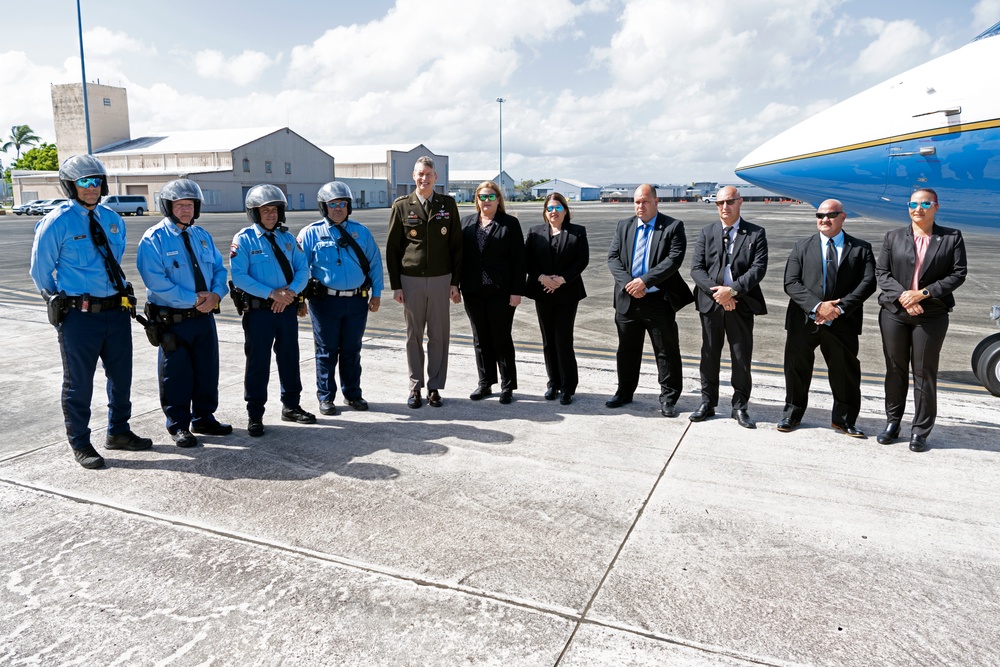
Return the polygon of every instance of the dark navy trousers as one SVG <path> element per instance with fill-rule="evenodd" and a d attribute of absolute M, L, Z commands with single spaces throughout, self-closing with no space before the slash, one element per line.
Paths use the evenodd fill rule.
<path fill-rule="evenodd" d="M 341 391 L 346 399 L 362 398 L 362 391 L 360 386 L 361 372 L 361 348 L 368 315 L 368 299 L 362 296 L 346 297 L 327 296 L 323 298 L 309 300 L 309 308 L 313 324 L 316 356 L 317 395 L 318 401 L 333 401 L 337 393 L 334 375 L 339 360 L 340 366 Z"/>
<path fill-rule="evenodd" d="M 107 433 L 112 435 L 128 431 L 131 412 L 130 392 L 132 376 L 132 343 L 129 313 L 120 309 L 95 313 L 86 313 L 73 309 L 67 312 L 64 320 L 57 329 L 63 367 L 62 405 L 67 435 L 72 448 L 77 449 L 90 443 L 91 430 L 89 426 L 95 374 L 98 360 L 102 362 L 107 380 L 108 418 Z"/>
<path fill-rule="evenodd" d="M 189 430 L 192 423 L 214 424 L 214 413 L 218 407 L 219 353 L 216 323 L 211 313 L 170 325 L 169 329 L 176 337 L 178 342 L 177 349 L 167 353 L 160 347 L 158 357 L 159 386 L 161 406 L 166 417 L 166 426 L 169 433 L 173 434 L 180 430 Z"/>
<path fill-rule="evenodd" d="M 269 309 L 255 309 L 246 311 L 242 321 L 245 337 L 244 347 L 246 358 L 245 381 L 245 393 L 248 415 L 251 420 L 260 420 L 264 414 L 270 373 L 271 351 L 273 347 L 278 369 L 281 402 L 285 407 L 294 408 L 299 406 L 302 386 L 300 376 L 299 361 L 298 328 L 295 303 L 276 314 Z"/>

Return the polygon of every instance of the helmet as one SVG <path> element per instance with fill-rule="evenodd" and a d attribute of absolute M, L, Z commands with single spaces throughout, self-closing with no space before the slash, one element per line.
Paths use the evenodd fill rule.
<path fill-rule="evenodd" d="M 68 157 L 62 164 L 59 170 L 59 179 L 63 190 L 66 196 L 74 200 L 78 199 L 75 181 L 81 178 L 94 176 L 102 178 L 101 191 L 101 197 L 108 195 L 107 173 L 103 164 L 93 155 L 86 154 Z"/>
<path fill-rule="evenodd" d="M 195 207 L 193 221 L 200 216 L 200 207 L 204 199 L 200 186 L 194 181 L 187 179 L 177 179 L 167 183 L 159 192 L 160 209 L 175 222 L 179 222 L 172 213 L 172 203 L 179 200 L 193 200 Z"/>
<path fill-rule="evenodd" d="M 354 208 L 352 207 L 353 197 L 350 189 L 348 185 L 340 181 L 332 181 L 322 186 L 317 195 L 318 207 L 325 218 L 327 215 L 327 203 L 332 200 L 343 199 L 347 199 L 347 211 L 349 216 Z"/>
<path fill-rule="evenodd" d="M 287 202 L 285 194 L 277 186 L 269 184 L 263 184 L 252 187 L 247 193 L 245 200 L 246 215 L 252 224 L 260 224 L 260 217 L 257 209 L 262 206 L 271 205 L 278 207 L 278 224 L 282 225 L 285 221 L 285 209 Z"/>

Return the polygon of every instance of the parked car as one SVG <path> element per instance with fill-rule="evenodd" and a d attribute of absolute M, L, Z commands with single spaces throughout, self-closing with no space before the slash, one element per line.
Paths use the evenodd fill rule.
<path fill-rule="evenodd" d="M 26 214 L 31 215 L 41 215 L 40 208 L 45 205 L 55 200 L 52 199 L 45 199 L 43 200 L 37 200 L 30 205 L 25 212 Z"/>
<path fill-rule="evenodd" d="M 706 195 L 702 197 L 702 201 L 705 203 L 715 203 L 717 198 L 715 194 L 709 194 L 711 195 Z"/>
<path fill-rule="evenodd" d="M 109 195 L 103 200 L 102 204 L 110 208 L 121 215 L 136 215 L 140 216 L 150 209 L 145 196 L 135 195 Z"/>
<path fill-rule="evenodd" d="M 33 214 L 40 215 L 45 215 L 61 205 L 70 201 L 69 199 L 63 198 L 55 199 L 46 200 L 37 205 L 32 207 Z"/>
<path fill-rule="evenodd" d="M 17 215 L 31 215 L 30 210 L 32 206 L 40 203 L 44 200 L 38 200 L 36 199 L 23 203 L 19 206 L 11 208 L 13 212 Z"/>

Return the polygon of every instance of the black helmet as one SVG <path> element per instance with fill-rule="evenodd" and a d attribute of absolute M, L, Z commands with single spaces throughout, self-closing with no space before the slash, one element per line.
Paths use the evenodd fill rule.
<path fill-rule="evenodd" d="M 353 197 L 350 189 L 348 185 L 340 181 L 332 181 L 322 186 L 317 195 L 318 207 L 324 217 L 326 217 L 328 208 L 327 203 L 334 200 L 343 199 L 347 199 L 347 211 L 349 216 L 353 210 Z"/>
<path fill-rule="evenodd" d="M 200 186 L 194 181 L 187 179 L 177 179 L 167 183 L 159 192 L 160 210 L 172 219 L 175 223 L 179 223 L 178 219 L 172 214 L 172 203 L 181 200 L 192 200 L 194 204 L 194 215 L 192 222 L 200 216 L 200 207 L 204 199 Z"/>
<path fill-rule="evenodd" d="M 285 209 L 288 201 L 281 189 L 274 185 L 268 184 L 262 184 L 253 187 L 248 191 L 245 200 L 246 215 L 251 223 L 260 225 L 259 206 L 272 205 L 278 207 L 278 225 L 283 225 L 285 221 Z"/>
<path fill-rule="evenodd" d="M 102 198 L 108 194 L 107 172 L 103 164 L 93 155 L 86 154 L 68 157 L 62 164 L 59 170 L 59 179 L 63 190 L 66 196 L 74 200 L 78 200 L 77 192 L 75 183 L 78 179 L 88 177 L 98 177 L 102 178 L 101 191 Z"/>

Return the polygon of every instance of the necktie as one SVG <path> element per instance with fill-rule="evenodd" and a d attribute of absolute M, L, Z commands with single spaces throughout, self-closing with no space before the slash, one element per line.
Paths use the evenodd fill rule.
<path fill-rule="evenodd" d="M 723 239 L 724 245 L 725 261 L 724 263 L 726 267 L 731 265 L 731 228 L 724 228 L 724 234 Z"/>
<path fill-rule="evenodd" d="M 648 243 L 648 232 L 652 225 L 650 224 L 638 225 L 638 231 L 635 248 L 632 261 L 632 276 L 635 278 L 642 276 L 646 271 L 645 265 L 646 257 L 646 250 Z"/>
<path fill-rule="evenodd" d="M 265 235 L 273 248 L 276 258 L 280 266 L 285 278 L 286 286 L 290 285 L 294 277 L 294 273 L 288 259 L 277 243 L 273 232 L 267 232 Z"/>
<path fill-rule="evenodd" d="M 209 291 L 203 274 L 192 247 L 187 229 L 181 232 L 181 236 L 192 263 L 195 285 L 195 291 L 198 293 Z"/>
<path fill-rule="evenodd" d="M 836 248 L 833 239 L 827 239 L 826 266 L 826 275 L 824 293 L 824 300 L 832 300 L 836 284 L 838 267 L 837 254 Z"/>
<path fill-rule="evenodd" d="M 425 200 L 423 208 L 429 220 L 431 208 L 431 201 L 429 197 L 427 200 Z"/>

